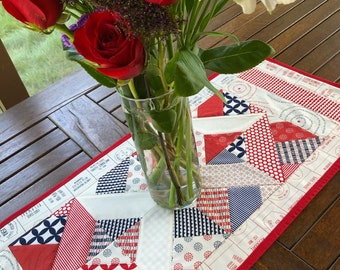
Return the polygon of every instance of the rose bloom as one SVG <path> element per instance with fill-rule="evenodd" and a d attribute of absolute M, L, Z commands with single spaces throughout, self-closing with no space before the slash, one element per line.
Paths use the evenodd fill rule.
<path fill-rule="evenodd" d="M 130 36 L 125 35 L 121 27 L 123 22 L 121 16 L 117 13 L 107 11 L 91 13 L 84 24 L 74 32 L 74 39 L 73 43 L 79 54 L 80 54 L 87 59 L 99 65 L 98 71 L 117 80 L 126 80 L 134 77 L 140 74 L 144 67 L 145 56 L 143 44 L 140 39 Z"/>
<path fill-rule="evenodd" d="M 2 0 L 2 4 L 5 10 L 14 17 L 18 20 L 26 24 L 32 24 L 39 28 L 39 29 L 44 30 L 56 24 L 63 11 L 63 3 L 59 0 Z"/>
<path fill-rule="evenodd" d="M 255 11 L 256 5 L 257 0 L 233 0 L 242 7 L 243 13 L 248 14 L 252 13 Z M 265 6 L 267 10 L 267 11 L 271 13 L 275 8 L 277 4 L 289 4 L 295 2 L 295 0 L 261 0 L 261 1 Z"/>
<path fill-rule="evenodd" d="M 160 5 L 163 6 L 165 6 L 173 4 L 179 1 L 177 0 L 146 0 L 147 2 Z"/>

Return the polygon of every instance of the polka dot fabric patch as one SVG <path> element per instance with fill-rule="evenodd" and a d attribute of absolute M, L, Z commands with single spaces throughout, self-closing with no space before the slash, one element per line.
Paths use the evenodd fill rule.
<path fill-rule="evenodd" d="M 74 199 L 72 199 L 69 201 L 63 206 L 52 214 L 52 215 L 57 216 L 66 216 L 70 213 L 69 212 L 71 209 Z"/>
<path fill-rule="evenodd" d="M 126 182 L 125 191 L 128 192 L 132 192 L 143 191 L 147 189 L 147 185 L 143 170 L 142 169 L 140 162 L 135 158 L 131 158 L 130 160 L 128 172 Z"/>
<path fill-rule="evenodd" d="M 200 269 L 198 268 L 202 263 L 206 259 L 218 248 L 219 248 L 225 239 L 228 238 L 228 235 L 207 235 L 199 237 L 192 237 L 178 238 L 174 239 L 173 248 L 173 269 Z"/>
<path fill-rule="evenodd" d="M 222 188 L 242 186 L 255 185 L 278 185 L 281 183 L 276 180 L 264 172 L 260 171 L 252 165 L 248 163 L 238 163 L 236 164 L 222 164 L 218 166 L 211 165 L 203 166 L 200 169 L 202 180 L 202 186 L 205 188 Z"/>
<path fill-rule="evenodd" d="M 316 138 L 317 136 L 312 133 L 308 131 L 289 122 L 278 122 L 270 124 L 270 128 L 274 138 L 275 143 L 276 142 L 284 142 L 294 140 L 308 139 L 312 138 Z"/>
<path fill-rule="evenodd" d="M 266 112 L 262 109 L 258 107 L 251 104 L 250 103 L 249 108 L 251 114 L 259 113 L 263 113 Z"/>
<path fill-rule="evenodd" d="M 270 128 L 268 118 L 265 114 L 250 128 L 244 133 L 246 145 L 248 162 L 253 165 L 260 170 L 267 173 L 272 177 L 276 179 L 281 182 L 284 182 L 285 180 L 279 160 L 273 137 Z"/>

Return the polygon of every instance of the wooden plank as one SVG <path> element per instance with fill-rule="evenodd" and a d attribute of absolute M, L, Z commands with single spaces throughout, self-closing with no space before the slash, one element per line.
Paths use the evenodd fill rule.
<path fill-rule="evenodd" d="M 282 17 L 284 18 L 286 17 L 282 15 L 290 14 L 290 11 L 298 7 L 301 3 L 304 4 L 304 1 L 298 1 L 292 5 L 285 5 L 276 10 L 271 14 L 268 13 L 262 3 L 259 3 L 254 13 L 249 15 L 241 14 L 226 24 L 215 30 L 221 32 L 233 33 L 241 40 L 254 39 L 258 39 L 266 41 L 279 33 L 283 27 L 282 23 L 277 23 L 278 19 Z M 214 46 L 218 46 L 232 43 L 232 39 L 217 37 L 206 37 L 201 40 L 199 44 L 204 44 L 203 48 L 206 48 Z M 301 16 L 301 12 L 294 14 L 295 20 Z M 273 23 L 278 25 L 270 31 L 268 29 Z M 255 35 L 263 35 L 261 38 Z"/>
<path fill-rule="evenodd" d="M 8 109 L 29 97 L 29 95 L 15 67 L 5 47 L 0 38 L 0 76 L 1 80 L 0 93 L 0 101 L 4 108 L 1 109 Z"/>
<path fill-rule="evenodd" d="M 338 173 L 317 195 L 311 202 L 301 213 L 279 238 L 278 241 L 286 247 L 290 249 L 294 247 L 301 238 L 313 225 L 319 218 L 335 201 L 339 195 L 340 185 L 340 173 Z"/>
<path fill-rule="evenodd" d="M 44 90 L 15 106 L 9 109 L 6 113 L 0 114 L 0 138 L 10 138 L 33 125 L 62 106 L 86 92 L 98 86 L 98 83 L 83 70 L 79 70 L 52 85 Z"/>
<path fill-rule="evenodd" d="M 69 140 L 53 150 L 42 157 L 34 163 L 23 169 L 18 173 L 13 176 L 1 184 L 0 193 L 0 205 L 4 203 L 10 199 L 17 194 L 21 192 L 55 169 L 62 164 L 76 155 L 81 152 L 80 148 L 73 141 Z"/>
<path fill-rule="evenodd" d="M 100 102 L 99 103 L 100 106 L 106 110 L 106 111 L 111 112 L 118 109 L 120 106 L 121 108 L 121 99 L 118 93 L 116 92 L 106 98 Z"/>
<path fill-rule="evenodd" d="M 258 39 L 263 41 L 267 41 L 268 39 L 278 35 L 288 26 L 292 24 L 292 22 L 301 16 L 301 13 L 295 12 L 297 8 L 301 9 L 300 5 L 305 5 L 305 2 L 300 0 L 295 2 L 294 4 L 280 6 L 271 13 L 267 12 L 260 2 L 256 8 L 263 11 L 259 15 L 255 17 L 250 17 L 253 15 L 246 15 L 249 19 L 246 23 L 234 31 L 234 34 L 242 40 L 253 39 Z M 290 21 L 286 19 L 290 17 Z M 283 19 L 285 22 L 281 23 Z M 276 25 L 273 28 L 272 25 Z M 308 9 L 308 7 L 304 7 Z"/>
<path fill-rule="evenodd" d="M 0 168 L 0 183 L 6 179 L 10 177 L 23 168 L 28 166 L 36 160 L 67 140 L 67 136 L 59 129 L 55 129 L 50 133 L 40 139 L 22 150 L 15 155 L 9 158 L 3 162 Z"/>
<path fill-rule="evenodd" d="M 314 72 L 315 75 L 320 77 L 322 78 L 326 78 L 329 80 L 336 82 L 340 82 L 339 72 L 340 62 L 340 53 L 338 52 L 337 54 L 332 57 L 323 65 Z"/>
<path fill-rule="evenodd" d="M 0 208 L 0 222 L 1 222 L 14 213 L 18 211 L 23 207 L 42 195 L 67 177 L 76 170 L 85 164 L 90 161 L 90 157 L 88 157 L 85 153 L 81 152 L 65 163 L 58 167 L 50 173 L 41 179 L 33 185 L 24 190 L 13 198 L 4 204 Z"/>
<path fill-rule="evenodd" d="M 310 52 L 301 59 L 294 63 L 293 62 L 294 67 L 299 68 L 297 69 L 302 69 L 307 72 L 313 74 L 325 63 L 325 59 L 329 59 L 339 52 L 340 46 L 340 31 L 335 32 L 337 33 L 332 34 L 326 39 L 316 47 Z M 328 79 L 328 75 L 324 78 Z"/>
<path fill-rule="evenodd" d="M 265 8 L 263 6 L 259 6 L 254 13 L 250 15 L 246 15 L 241 12 L 241 8 L 237 6 L 234 7 L 235 12 L 237 12 L 238 16 L 234 17 L 226 23 L 223 24 L 217 28 L 213 29 L 211 29 L 211 31 L 215 31 L 223 33 L 234 33 L 239 29 L 245 25 L 254 18 L 261 14 L 265 12 Z M 224 37 L 206 36 L 202 38 L 201 38 L 199 42 L 198 43 L 199 46 L 205 49 L 213 47 L 217 45 L 221 45 L 226 43 L 230 43 L 233 41 L 232 40 Z M 247 28 L 247 32 L 251 31 L 255 28 Z M 242 41 L 242 37 L 237 36 L 241 39 Z M 223 19 L 224 22 L 227 20 Z"/>
<path fill-rule="evenodd" d="M 124 113 L 121 107 L 121 100 L 118 93 L 115 90 L 106 88 L 107 87 L 100 87 L 92 91 L 86 95 L 94 101 L 105 110 L 122 123 L 126 125 L 126 121 Z"/>
<path fill-rule="evenodd" d="M 329 269 L 332 270 L 339 270 L 340 268 L 340 255 L 337 259 Z"/>
<path fill-rule="evenodd" d="M 293 250 L 296 254 L 308 262 L 317 269 L 327 269 L 336 260 L 339 255 L 340 245 L 340 228 L 339 224 L 340 216 L 340 201 L 339 197 L 334 204 L 321 218 L 297 245 Z"/>
<path fill-rule="evenodd" d="M 127 126 L 127 123 L 125 115 L 122 108 L 120 107 L 119 107 L 113 111 L 112 114 L 112 115 L 125 125 Z"/>
<path fill-rule="evenodd" d="M 308 13 L 297 22 L 289 27 L 289 31 L 285 31 L 277 37 L 268 40 L 273 47 L 274 47 L 276 51 L 281 53 L 307 33 L 313 29 L 317 26 L 323 21 L 327 18 L 332 16 L 339 5 L 334 1 L 327 1 L 316 9 Z M 305 42 L 305 46 L 309 46 L 309 44 Z M 297 52 L 296 52 L 298 57 L 301 55 Z M 290 51 L 293 53 L 296 51 L 292 50 Z M 330 22 L 333 23 L 333 21 Z"/>
<path fill-rule="evenodd" d="M 287 269 L 309 270 L 314 269 L 302 260 L 293 254 L 287 249 L 282 246 L 276 242 L 275 242 L 257 262 L 252 266 L 251 270 L 275 270 L 273 269 L 282 270 Z"/>
<path fill-rule="evenodd" d="M 113 94 L 115 91 L 115 89 L 113 88 L 108 88 L 104 86 L 101 86 L 93 90 L 86 94 L 87 96 L 88 97 L 93 100 L 93 101 L 97 103 L 109 96 Z"/>
<path fill-rule="evenodd" d="M 51 114 L 50 119 L 58 126 L 63 129 L 65 133 L 77 143 L 87 154 L 93 158 L 113 144 L 126 134 L 129 132 L 128 128 L 118 121 L 104 110 L 85 96 L 82 96 Z"/>
<path fill-rule="evenodd" d="M 292 65 L 299 60 L 304 58 L 305 54 L 306 55 L 325 40 L 333 36 L 339 27 L 339 12 L 333 14 L 326 18 L 317 25 L 309 32 L 303 35 L 295 42 L 286 49 L 277 53 L 276 55 L 276 59 L 283 61 L 287 64 Z M 335 43 L 331 46 L 335 48 L 334 50 L 339 50 L 340 46 L 340 40 L 338 41 L 334 40 Z M 327 59 L 326 57 L 322 59 Z"/>
<path fill-rule="evenodd" d="M 13 134 L 14 137 L 6 137 L 4 133 L 0 133 L 0 162 L 14 154 L 45 135 L 57 127 L 48 119 L 45 119 L 40 122 L 38 122 L 34 125 L 28 129 L 17 134 Z M 0 119 L 1 126 L 3 125 Z"/>
<path fill-rule="evenodd" d="M 216 29 L 221 29 L 225 24 L 229 24 L 235 18 L 242 14 L 242 8 L 234 2 L 230 1 L 222 11 L 214 18 L 212 20 L 207 27 L 207 31 L 213 31 Z"/>

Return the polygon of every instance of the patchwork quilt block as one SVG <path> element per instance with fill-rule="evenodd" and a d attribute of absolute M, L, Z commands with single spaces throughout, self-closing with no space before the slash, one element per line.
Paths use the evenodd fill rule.
<path fill-rule="evenodd" d="M 190 99 L 193 118 L 193 125 L 202 179 L 202 195 L 188 208 L 171 211 L 157 206 L 148 193 L 146 181 L 131 138 L 127 137 L 107 151 L 83 171 L 74 175 L 61 187 L 55 190 L 36 204 L 30 214 L 23 213 L 0 229 L 0 268 L 24 270 L 43 269 L 95 269 L 166 269 L 236 269 L 246 262 L 282 220 L 327 170 L 329 166 L 338 160 L 340 153 L 336 148 L 339 144 L 340 133 L 339 123 L 340 107 L 336 100 L 340 99 L 338 88 L 314 79 L 315 90 L 307 82 L 309 78 L 297 73 L 292 78 L 286 76 L 288 69 L 272 62 L 266 61 L 252 70 L 234 75 L 219 75 L 211 80 L 224 96 L 224 101 L 206 89 Z M 332 98 L 320 94 L 333 92 Z M 319 102 L 326 102 L 327 108 L 319 106 Z M 58 194 L 59 200 L 53 200 Z"/>

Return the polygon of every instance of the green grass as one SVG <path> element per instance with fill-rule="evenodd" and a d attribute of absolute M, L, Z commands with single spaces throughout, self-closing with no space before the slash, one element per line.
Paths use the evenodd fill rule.
<path fill-rule="evenodd" d="M 1 4 L 0 5 L 0 37 L 6 48 L 28 92 L 32 96 L 48 86 L 77 70 L 81 68 L 77 63 L 67 60 L 63 51 L 60 38 L 61 33 L 55 30 L 51 35 L 46 35 L 23 28 L 23 24 L 15 19 L 5 12 Z"/>

